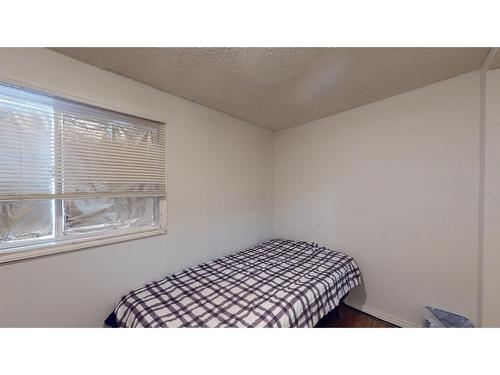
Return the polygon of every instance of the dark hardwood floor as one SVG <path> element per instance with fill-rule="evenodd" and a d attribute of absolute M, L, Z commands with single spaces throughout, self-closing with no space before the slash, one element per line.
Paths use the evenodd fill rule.
<path fill-rule="evenodd" d="M 394 328 L 396 326 L 376 318 L 370 315 L 343 304 L 340 305 L 340 317 L 336 317 L 332 312 L 320 320 L 316 326 L 318 328 Z"/>

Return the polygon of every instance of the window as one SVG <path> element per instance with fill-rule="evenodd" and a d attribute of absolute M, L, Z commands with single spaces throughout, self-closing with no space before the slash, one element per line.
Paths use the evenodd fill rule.
<path fill-rule="evenodd" d="M 164 219 L 166 195 L 166 130 L 164 124 L 79 103 L 5 84 L 0 85 L 0 261 L 11 260 L 37 255 L 164 232 Z"/>

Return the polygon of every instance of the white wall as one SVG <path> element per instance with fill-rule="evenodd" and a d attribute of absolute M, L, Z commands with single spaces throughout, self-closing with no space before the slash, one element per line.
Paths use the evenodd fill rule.
<path fill-rule="evenodd" d="M 485 205 L 483 266 L 483 325 L 487 327 L 500 327 L 500 166 L 500 69 L 487 72 L 486 87 L 487 87 L 486 104 L 485 180 Z"/>
<path fill-rule="evenodd" d="M 181 269 L 251 245 L 270 238 L 272 234 L 273 184 L 273 134 L 269 131 L 252 125 L 215 111 L 44 49 L 4 49 L 0 50 L 0 81 L 8 80 L 121 110 L 162 120 L 168 122 L 168 235 L 149 238 L 9 264 L 0 264 L 0 326 L 100 326 L 118 298 L 129 290 Z"/>
<path fill-rule="evenodd" d="M 402 325 L 421 325 L 424 304 L 439 307 L 470 317 L 475 322 L 477 318 L 478 258 L 479 72 L 473 72 L 277 133 L 275 139 L 275 235 L 318 242 L 353 255 L 362 270 L 364 286 L 354 291 L 348 300 L 350 304 Z"/>

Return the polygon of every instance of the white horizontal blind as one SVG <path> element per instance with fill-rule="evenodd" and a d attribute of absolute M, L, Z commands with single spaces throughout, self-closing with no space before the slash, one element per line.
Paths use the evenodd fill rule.
<path fill-rule="evenodd" d="M 165 129 L 161 124 L 80 104 L 60 101 L 55 104 L 55 131 L 57 139 L 56 152 L 56 172 L 62 176 L 59 181 L 62 185 L 55 187 L 66 196 L 79 197 L 91 195 L 108 196 L 165 196 Z"/>
<path fill-rule="evenodd" d="M 35 195 L 48 196 L 54 192 L 55 175 L 54 166 L 54 156 L 55 152 L 53 98 L 4 85 L 0 85 L 0 200 L 15 200 L 19 197 Z"/>
<path fill-rule="evenodd" d="M 166 196 L 166 132 L 164 124 L 54 97 L 0 83 L 0 162 L 2 166 L 0 173 L 0 200 L 68 198 Z"/>

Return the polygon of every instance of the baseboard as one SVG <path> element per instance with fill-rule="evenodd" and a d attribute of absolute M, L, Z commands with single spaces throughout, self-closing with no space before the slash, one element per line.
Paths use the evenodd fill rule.
<path fill-rule="evenodd" d="M 355 309 L 359 310 L 375 317 L 379 319 L 403 328 L 417 328 L 421 327 L 421 326 L 393 316 L 385 313 L 381 311 L 365 305 L 361 306 L 354 303 L 348 302 L 347 305 Z"/>

